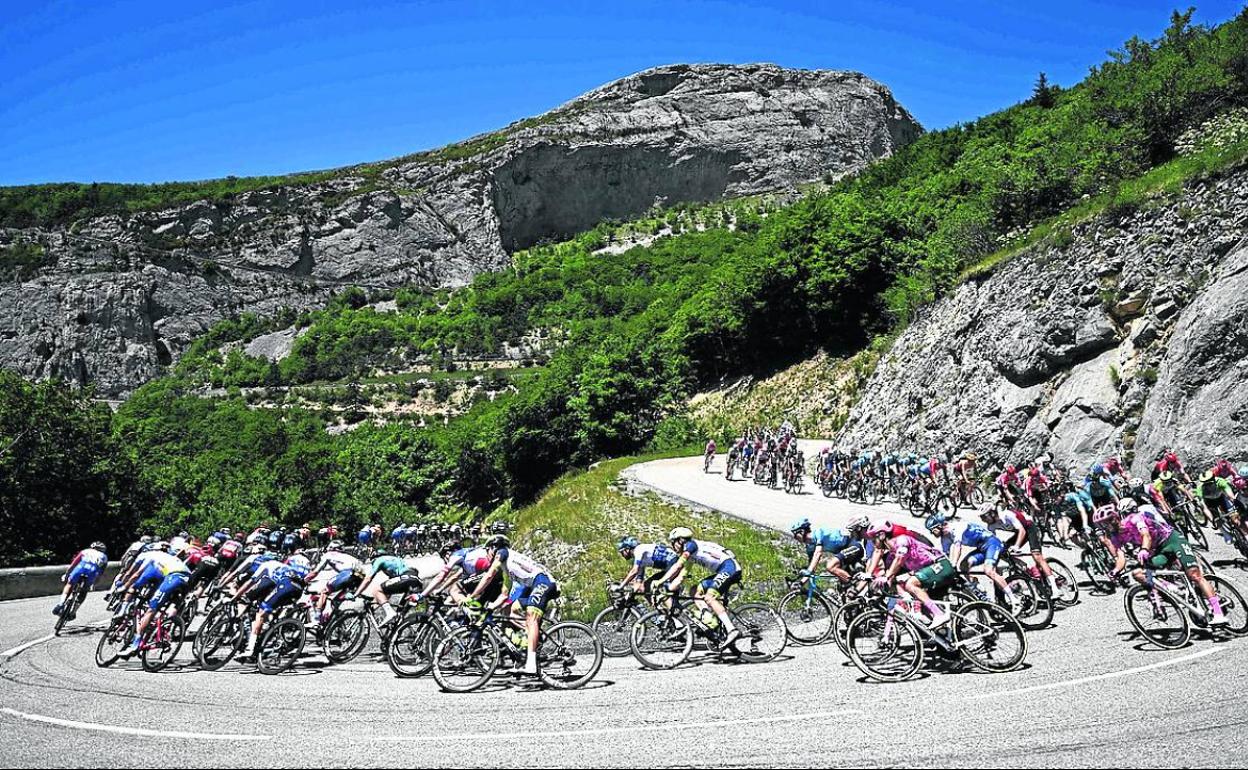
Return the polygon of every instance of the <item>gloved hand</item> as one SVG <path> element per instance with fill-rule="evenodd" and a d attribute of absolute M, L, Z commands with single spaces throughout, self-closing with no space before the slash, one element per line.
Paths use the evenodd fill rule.
<path fill-rule="evenodd" d="M 882 590 L 886 588 L 888 584 L 888 580 L 883 576 L 878 576 L 873 579 L 872 584 L 876 588 Z"/>
<path fill-rule="evenodd" d="M 799 572 L 799 576 L 803 578 L 807 578 L 811 577 L 812 573 L 809 569 L 803 569 Z"/>
<path fill-rule="evenodd" d="M 1137 559 L 1142 566 L 1150 566 L 1149 561 L 1151 557 L 1151 553 L 1144 549 L 1140 549 L 1136 555 Z"/>

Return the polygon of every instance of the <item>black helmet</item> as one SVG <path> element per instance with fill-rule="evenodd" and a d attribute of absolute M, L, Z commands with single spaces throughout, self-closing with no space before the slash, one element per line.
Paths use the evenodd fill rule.
<path fill-rule="evenodd" d="M 510 547 L 509 539 L 505 535 L 499 534 L 490 538 L 490 539 L 487 543 L 487 548 L 495 549 L 496 550 Z"/>

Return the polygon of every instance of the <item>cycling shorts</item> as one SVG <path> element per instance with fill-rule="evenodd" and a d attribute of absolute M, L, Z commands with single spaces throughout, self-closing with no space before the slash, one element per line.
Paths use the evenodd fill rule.
<path fill-rule="evenodd" d="M 742 574 L 734 559 L 728 559 L 721 564 L 715 574 L 701 582 L 701 587 L 708 592 L 712 591 L 721 596 L 725 595 L 730 588 L 740 582 Z"/>
<path fill-rule="evenodd" d="M 101 565 L 93 563 L 78 563 L 69 573 L 65 581 L 72 586 L 84 581 L 88 584 L 94 584 L 104 569 Z"/>
<path fill-rule="evenodd" d="M 398 594 L 404 594 L 421 590 L 423 583 L 417 575 L 409 572 L 387 579 L 381 586 L 381 590 L 386 596 L 390 596 Z"/>
<path fill-rule="evenodd" d="M 836 559 L 841 567 L 852 567 L 861 561 L 864 555 L 864 549 L 859 545 L 855 544 L 846 547 L 838 551 L 831 553 L 830 556 Z"/>
<path fill-rule="evenodd" d="M 204 556 L 191 574 L 187 587 L 188 592 L 193 590 L 202 583 L 210 581 L 216 576 L 219 571 L 220 567 L 218 560 L 214 557 Z"/>
<path fill-rule="evenodd" d="M 259 605 L 260 610 L 264 612 L 271 612 L 296 600 L 304 590 L 304 583 L 298 580 L 288 579 L 273 584 L 274 588 L 262 600 Z"/>
<path fill-rule="evenodd" d="M 330 579 L 326 585 L 326 592 L 336 592 L 342 590 L 354 590 L 359 588 L 363 579 L 355 570 L 349 569 L 345 569 L 340 571 Z"/>
<path fill-rule="evenodd" d="M 518 585 L 512 592 L 511 597 L 513 601 L 519 601 L 523 608 L 536 610 L 539 615 L 544 613 L 549 602 L 559 595 L 558 587 L 554 580 L 545 574 L 540 574 L 535 577 L 531 586 Z"/>
<path fill-rule="evenodd" d="M 149 601 L 148 605 L 150 610 L 159 610 L 182 594 L 185 590 L 190 577 L 188 573 L 182 572 L 170 574 L 163 579 L 158 588 Z"/>
<path fill-rule="evenodd" d="M 245 595 L 246 599 L 253 602 L 260 602 L 274 590 L 276 583 L 269 577 L 264 577 L 257 582 Z"/>
<path fill-rule="evenodd" d="M 946 558 L 942 558 L 913 573 L 924 590 L 930 591 L 947 586 L 953 581 L 955 574 L 952 563 Z"/>
<path fill-rule="evenodd" d="M 1156 568 L 1161 568 L 1172 562 L 1177 562 L 1184 570 L 1197 566 L 1197 558 L 1188 541 L 1178 530 L 1174 530 L 1169 537 L 1158 546 L 1156 554 L 1150 558 L 1150 564 Z"/>
<path fill-rule="evenodd" d="M 134 583 L 133 588 L 137 590 L 151 586 L 159 585 L 165 579 L 165 574 L 157 563 L 153 562 L 149 562 L 143 569 Z"/>

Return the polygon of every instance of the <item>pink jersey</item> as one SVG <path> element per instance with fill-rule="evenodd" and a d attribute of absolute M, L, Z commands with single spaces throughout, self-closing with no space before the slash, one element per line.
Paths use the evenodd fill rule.
<path fill-rule="evenodd" d="M 1151 546 L 1154 550 L 1172 535 L 1173 528 L 1163 520 L 1157 512 L 1150 507 L 1146 509 L 1142 508 L 1131 514 L 1122 518 L 1119 530 L 1111 535 L 1110 540 L 1118 548 L 1131 544 L 1141 548 L 1143 544 L 1143 531 L 1149 532 L 1152 541 Z"/>
<path fill-rule="evenodd" d="M 888 548 L 901 563 L 904 569 L 909 572 L 915 572 L 935 562 L 944 557 L 943 553 L 935 548 L 924 544 L 909 535 L 892 536 L 888 541 Z"/>
<path fill-rule="evenodd" d="M 1041 473 L 1029 473 L 1024 482 L 1024 488 L 1027 495 L 1032 496 L 1037 492 L 1046 489 L 1049 484 L 1048 478 Z"/>

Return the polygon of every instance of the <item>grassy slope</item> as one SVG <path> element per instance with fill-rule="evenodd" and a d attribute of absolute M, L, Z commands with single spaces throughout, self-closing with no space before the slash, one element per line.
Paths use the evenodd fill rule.
<path fill-rule="evenodd" d="M 580 618 L 591 618 L 606 604 L 604 582 L 608 573 L 618 580 L 628 569 L 615 550 L 615 542 L 625 534 L 632 534 L 644 542 L 662 540 L 673 526 L 687 525 L 700 537 L 715 541 L 733 549 L 747 573 L 742 597 L 782 585 L 783 578 L 797 570 L 797 552 L 781 534 L 716 513 L 698 513 L 670 504 L 651 494 L 635 497 L 620 491 L 619 473 L 634 463 L 683 454 L 672 453 L 612 459 L 585 471 L 570 473 L 553 484 L 536 502 L 514 513 L 516 547 L 532 554 L 552 570 L 566 598 L 565 613 Z"/>

